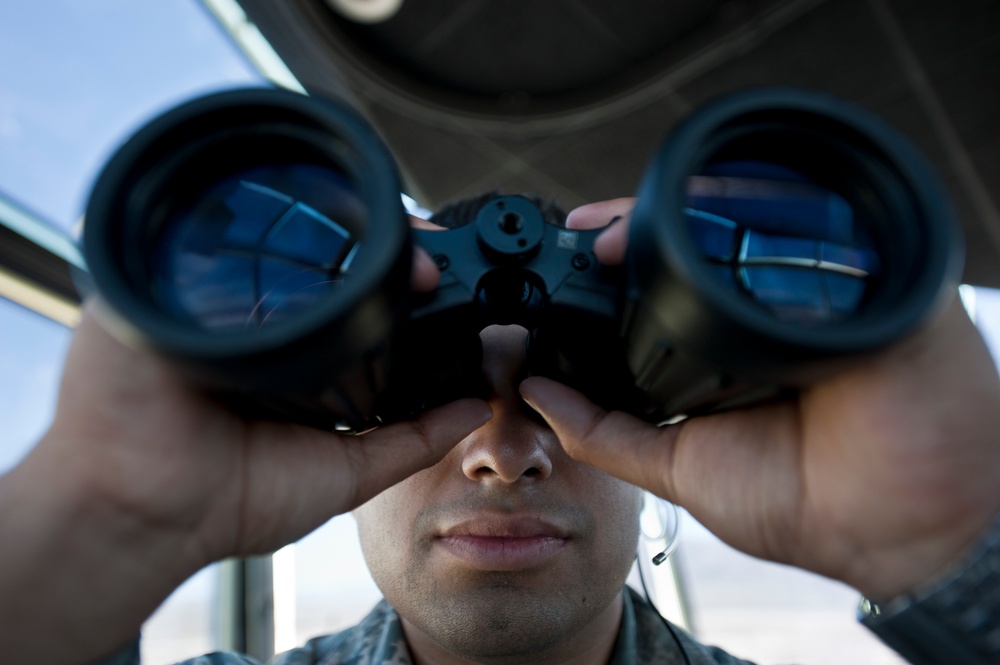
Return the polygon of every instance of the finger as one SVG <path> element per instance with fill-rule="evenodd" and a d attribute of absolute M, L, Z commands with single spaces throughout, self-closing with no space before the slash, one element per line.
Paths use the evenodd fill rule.
<path fill-rule="evenodd" d="M 418 471 L 436 463 L 461 440 L 492 418 L 492 410 L 485 401 L 470 398 L 457 401 L 426 412 L 414 419 L 379 428 L 361 436 L 341 437 L 342 445 L 331 444 L 328 433 L 315 432 L 325 440 L 318 444 L 332 449 L 325 463 L 311 469 L 312 463 L 308 461 L 297 472 L 312 473 L 318 491 L 324 488 L 334 489 L 335 494 L 327 496 L 337 505 L 338 512 L 345 512 L 358 506 L 385 489 Z M 336 465 L 335 472 L 343 475 L 341 488 L 330 488 L 331 465 Z M 338 451 L 342 451 L 347 460 L 341 458 Z M 315 445 L 316 439 L 306 444 Z"/>
<path fill-rule="evenodd" d="M 579 207 L 570 212 L 567 218 L 567 228 L 582 230 L 610 227 L 598 237 L 594 245 L 594 251 L 599 261 L 606 265 L 620 265 L 624 260 L 628 237 L 628 230 L 632 210 L 635 202 L 635 198 L 621 198 L 598 202 Z"/>
<path fill-rule="evenodd" d="M 415 245 L 411 275 L 411 287 L 413 291 L 423 293 L 430 292 L 437 288 L 440 281 L 440 272 L 435 263 L 428 253 L 421 247 Z"/>
<path fill-rule="evenodd" d="M 613 224 L 605 231 L 599 235 L 594 244 L 594 252 L 600 262 L 610 266 L 623 264 L 627 247 L 630 222 L 630 217 L 624 217 L 619 221 Z"/>
<path fill-rule="evenodd" d="M 421 293 L 430 292 L 437 288 L 440 280 L 440 272 L 433 260 L 421 246 L 415 245 L 414 250 L 413 263 L 411 273 L 411 287 L 413 291 Z M 446 228 L 432 223 L 416 216 L 408 215 L 411 228 L 423 230 L 442 231 L 448 230 Z"/>
<path fill-rule="evenodd" d="M 427 220 L 412 215 L 408 215 L 408 219 L 411 227 L 416 229 L 438 231 L 444 231 L 448 230 L 447 228 L 433 223 Z"/>
<path fill-rule="evenodd" d="M 352 510 L 384 490 L 420 470 L 437 463 L 460 441 L 490 419 L 493 410 L 482 400 L 464 399 L 426 412 L 416 419 L 383 427 L 361 436 L 340 436 L 313 428 L 272 422 L 257 422 L 249 442 L 245 488 L 241 493 L 244 523 L 232 540 L 223 543 L 216 556 L 243 555 L 273 550 L 305 535 L 332 517 Z M 218 515 L 207 515 L 206 523 L 217 523 Z M 231 515 L 232 506 L 223 506 L 223 516 Z M 213 528 L 211 538 L 222 538 Z"/>
<path fill-rule="evenodd" d="M 361 437 L 352 450 L 358 454 L 352 461 L 357 480 L 355 495 L 351 500 L 353 508 L 414 473 L 438 462 L 460 441 L 491 419 L 492 408 L 483 400 L 469 398 L 457 401 L 426 412 L 414 420 L 383 427 Z"/>
<path fill-rule="evenodd" d="M 575 230 L 586 230 L 600 228 L 607 226 L 617 218 L 628 217 L 635 203 L 635 198 L 627 197 L 591 203 L 572 210 L 568 215 L 566 221 L 566 227 Z"/>
<path fill-rule="evenodd" d="M 573 458 L 599 468 L 612 475 L 643 488 L 667 500 L 680 503 L 672 480 L 673 456 L 677 434 L 676 428 L 658 428 L 622 412 L 608 412 L 595 405 L 577 391 L 551 380 L 540 377 L 531 377 L 520 384 L 520 391 L 522 396 L 547 422 L 556 434 L 565 451 Z"/>

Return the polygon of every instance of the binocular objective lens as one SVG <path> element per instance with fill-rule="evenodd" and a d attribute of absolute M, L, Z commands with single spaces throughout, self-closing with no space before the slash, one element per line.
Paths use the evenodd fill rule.
<path fill-rule="evenodd" d="M 683 211 L 693 238 L 712 270 L 732 291 L 750 297 L 780 321 L 794 325 L 813 326 L 839 321 L 858 311 L 880 267 L 870 231 L 870 215 L 850 193 L 837 192 L 784 165 L 759 161 L 711 163 L 687 180 L 687 200 Z"/>
<path fill-rule="evenodd" d="M 254 167 L 228 176 L 186 198 L 188 202 L 178 207 L 153 243 L 150 261 L 152 291 L 161 306 L 175 317 L 212 332 L 233 333 L 286 323 L 334 294 L 342 281 L 350 278 L 351 264 L 359 248 L 367 214 L 365 204 L 348 176 L 332 167 L 310 164 L 289 164 Z"/>

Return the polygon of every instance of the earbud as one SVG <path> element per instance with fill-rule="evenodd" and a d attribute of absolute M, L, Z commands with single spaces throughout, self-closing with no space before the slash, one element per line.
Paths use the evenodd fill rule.
<path fill-rule="evenodd" d="M 644 505 L 640 518 L 642 535 L 650 542 L 665 541 L 664 548 L 652 558 L 652 564 L 661 565 L 677 547 L 680 523 L 679 516 L 676 506 L 646 491 L 644 495 Z"/>

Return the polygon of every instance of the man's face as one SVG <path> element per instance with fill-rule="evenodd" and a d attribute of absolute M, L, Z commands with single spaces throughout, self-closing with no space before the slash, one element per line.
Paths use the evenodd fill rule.
<path fill-rule="evenodd" d="M 458 444 L 440 463 L 415 475 L 380 494 L 356 511 L 363 551 L 372 574 L 384 595 L 402 616 L 409 636 L 414 629 L 454 654 L 481 659 L 512 657 L 560 649 L 598 621 L 618 621 L 618 597 L 636 551 L 640 490 L 566 456 L 554 434 L 520 398 L 517 387 L 524 374 L 525 334 L 523 328 L 494 326 L 482 332 L 485 376 L 492 389 L 493 420 Z"/>

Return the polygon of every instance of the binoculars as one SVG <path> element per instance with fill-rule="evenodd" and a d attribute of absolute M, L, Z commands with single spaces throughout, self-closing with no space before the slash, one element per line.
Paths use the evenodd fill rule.
<path fill-rule="evenodd" d="M 82 245 L 92 283 L 110 308 L 106 326 L 126 342 L 153 348 L 184 374 L 243 413 L 357 433 L 461 397 L 483 394 L 481 330 L 492 324 L 517 324 L 527 329 L 527 370 L 571 385 L 605 408 L 625 410 L 653 423 L 743 406 L 806 387 L 911 333 L 936 310 L 959 281 L 963 252 L 951 206 L 931 168 L 905 138 L 872 114 L 831 96 L 801 90 L 779 88 L 742 91 L 702 106 L 670 132 L 644 173 L 631 217 L 625 261 L 619 266 L 602 265 L 592 250 L 600 230 L 572 230 L 548 222 L 533 199 L 504 195 L 481 201 L 466 225 L 445 231 L 411 230 L 401 199 L 401 184 L 391 155 L 361 116 L 336 102 L 274 89 L 231 90 L 190 101 L 150 122 L 125 143 L 104 167 L 88 200 Z M 433 293 L 414 293 L 410 286 L 414 243 L 432 256 L 442 275 Z"/>

